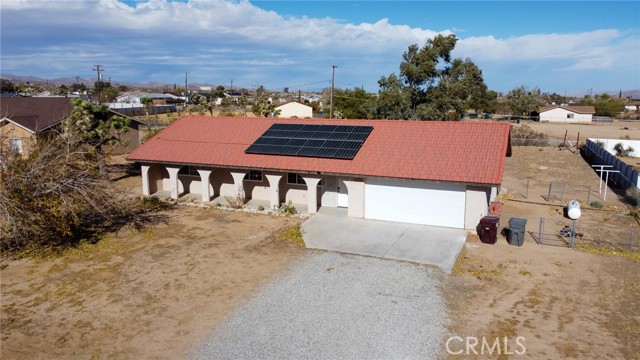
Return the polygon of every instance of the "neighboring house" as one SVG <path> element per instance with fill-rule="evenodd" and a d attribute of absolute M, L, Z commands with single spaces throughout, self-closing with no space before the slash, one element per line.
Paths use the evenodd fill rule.
<path fill-rule="evenodd" d="M 26 155 L 37 140 L 37 136 L 43 135 L 58 130 L 62 121 L 69 117 L 73 109 L 71 98 L 57 97 L 14 97 L 12 98 L 3 98 L 0 104 L 0 135 L 3 140 L 2 146 L 8 146 Z M 129 131 L 122 135 L 125 144 L 117 149 L 116 153 L 128 153 L 140 145 L 140 131 L 141 122 L 130 118 Z M 110 110 L 115 115 L 123 115 Z"/>
<path fill-rule="evenodd" d="M 168 105 L 182 103 L 184 102 L 184 98 L 172 94 L 156 93 L 151 93 L 133 92 L 131 93 L 127 93 L 116 97 L 116 102 L 119 103 L 136 104 L 140 106 L 143 106 L 141 99 L 146 97 L 152 99 L 154 105 Z"/>
<path fill-rule="evenodd" d="M 167 196 L 176 199 L 189 193 L 203 201 L 224 202 L 227 196 L 237 196 L 263 203 L 265 208 L 274 208 L 290 200 L 301 212 L 316 213 L 319 207 L 344 207 L 350 217 L 423 224 L 474 230 L 481 217 L 487 215 L 489 202 L 495 200 L 502 179 L 506 156 L 510 156 L 510 125 L 502 123 L 364 120 L 332 120 L 253 118 L 239 118 L 188 116 L 176 121 L 130 154 L 127 159 L 141 164 L 143 195 Z"/>
<path fill-rule="evenodd" d="M 540 108 L 539 112 L 540 122 L 551 122 L 574 123 L 591 123 L 595 110 L 594 106 L 566 105 L 553 105 Z"/>
<path fill-rule="evenodd" d="M 291 101 L 284 104 L 280 105 L 275 108 L 276 110 L 280 110 L 279 118 L 311 118 L 313 115 L 313 111 L 312 113 L 313 108 L 309 106 L 295 101 Z"/>

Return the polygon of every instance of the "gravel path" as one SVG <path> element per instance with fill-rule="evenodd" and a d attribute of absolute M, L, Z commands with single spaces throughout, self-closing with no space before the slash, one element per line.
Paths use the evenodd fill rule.
<path fill-rule="evenodd" d="M 444 302 L 437 289 L 439 275 L 437 269 L 402 262 L 328 252 L 311 252 L 288 271 L 268 284 L 252 299 L 218 327 L 190 356 L 194 359 L 394 359 L 435 358 L 444 352 L 441 342 L 446 331 L 447 319 Z"/>

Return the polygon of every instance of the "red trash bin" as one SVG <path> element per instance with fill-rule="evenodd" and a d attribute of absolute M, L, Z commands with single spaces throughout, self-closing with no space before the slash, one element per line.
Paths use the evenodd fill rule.
<path fill-rule="evenodd" d="M 497 236 L 500 218 L 496 216 L 486 216 L 481 218 L 480 222 L 477 228 L 478 234 L 482 243 L 489 244 L 495 244 L 497 240 Z"/>

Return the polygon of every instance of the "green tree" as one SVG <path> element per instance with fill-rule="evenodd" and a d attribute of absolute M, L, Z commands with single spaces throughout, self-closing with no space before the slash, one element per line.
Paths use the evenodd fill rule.
<path fill-rule="evenodd" d="M 335 118 L 358 119 L 363 119 L 368 118 L 368 104 L 374 96 L 359 88 L 354 88 L 353 90 L 349 89 L 344 90 L 342 89 L 334 89 L 334 114 L 340 114 Z M 324 112 L 326 117 L 329 117 L 329 108 L 327 105 Z M 330 103 L 329 98 L 325 103 Z"/>
<path fill-rule="evenodd" d="M 120 95 L 120 91 L 116 88 L 115 87 L 107 86 L 102 89 L 102 98 L 108 102 L 112 102 Z"/>
<path fill-rule="evenodd" d="M 18 87 L 13 83 L 10 81 L 6 79 L 0 79 L 0 92 L 3 92 L 14 93 L 18 91 Z"/>
<path fill-rule="evenodd" d="M 369 117 L 380 119 L 408 119 L 411 115 L 409 96 L 410 90 L 402 85 L 401 81 L 394 73 L 387 77 L 383 76 L 378 80 L 379 90 L 378 95 L 370 111 Z"/>
<path fill-rule="evenodd" d="M 62 126 L 63 136 L 86 149 L 86 153 L 87 159 L 99 164 L 101 170 L 103 172 L 107 158 L 114 148 L 122 143 L 120 136 L 128 131 L 128 126 L 130 122 L 129 118 L 116 115 L 109 111 L 108 107 L 101 105 L 94 105 L 87 101 L 80 99 L 72 99 L 73 109 L 71 115 L 63 121 Z"/>
<path fill-rule="evenodd" d="M 466 108 L 480 108 L 487 100 L 487 87 L 483 80 L 482 71 L 469 59 L 452 59 L 451 54 L 458 40 L 455 35 L 438 35 L 432 39 L 428 40 L 421 49 L 417 44 L 410 45 L 403 55 L 400 67 L 400 77 L 393 74 L 387 77 L 383 77 L 378 81 L 380 88 L 377 100 L 374 105 L 369 107 L 370 111 L 381 117 L 386 118 L 431 120 L 458 119 L 463 116 Z"/>
<path fill-rule="evenodd" d="M 153 105 L 153 101 L 151 98 L 147 97 L 143 97 L 139 99 L 141 103 L 144 107 L 147 121 L 149 120 L 149 110 Z"/>
<path fill-rule="evenodd" d="M 505 97 L 505 103 L 511 111 L 513 115 L 520 116 L 528 116 L 533 112 L 537 112 L 540 107 L 544 104 L 540 96 L 540 90 L 536 88 L 530 90 L 523 86 L 520 86 L 508 92 Z"/>
<path fill-rule="evenodd" d="M 619 114 L 624 111 L 625 103 L 623 99 L 619 99 L 613 98 L 607 94 L 603 94 L 589 98 L 585 101 L 585 105 L 593 105 L 595 109 L 595 115 L 600 116 L 616 117 Z"/>

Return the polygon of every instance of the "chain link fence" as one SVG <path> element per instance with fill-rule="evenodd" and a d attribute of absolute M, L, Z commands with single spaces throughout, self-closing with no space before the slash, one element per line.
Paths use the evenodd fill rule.
<path fill-rule="evenodd" d="M 551 246 L 570 247 L 583 245 L 600 249 L 605 248 L 620 251 L 640 251 L 640 227 L 623 227 L 600 222 L 595 222 L 576 220 L 574 228 L 574 222 L 569 219 L 556 219 L 545 217 L 525 217 L 506 213 L 502 213 L 500 220 L 500 232 L 505 240 L 508 235 L 509 219 L 514 218 L 523 218 L 527 220 L 524 238 L 525 242 Z M 612 212 L 612 216 L 627 216 Z"/>

